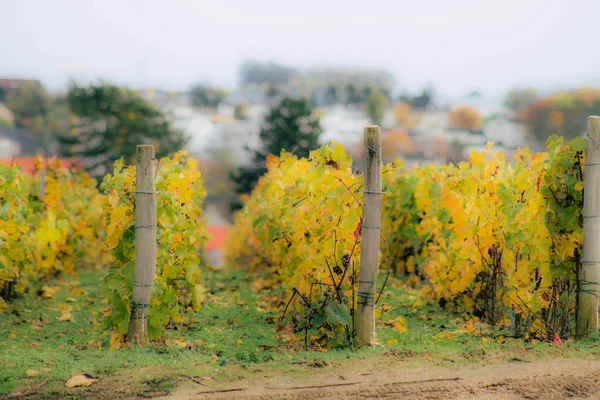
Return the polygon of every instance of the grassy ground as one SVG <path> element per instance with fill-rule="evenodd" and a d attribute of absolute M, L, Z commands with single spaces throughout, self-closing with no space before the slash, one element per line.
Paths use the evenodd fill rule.
<path fill-rule="evenodd" d="M 402 282 L 392 279 L 380 303 L 377 329 L 380 345 L 372 348 L 335 350 L 324 352 L 306 351 L 296 344 L 287 343 L 273 321 L 278 315 L 265 310 L 272 298 L 272 292 L 251 290 L 253 283 L 238 272 L 206 271 L 204 278 L 212 293 L 202 309 L 169 332 L 169 340 L 162 344 L 142 348 L 115 350 L 107 349 L 108 336 L 103 336 L 102 317 L 107 310 L 101 287 L 102 271 L 86 271 L 77 277 L 51 283 L 44 296 L 28 295 L 15 301 L 0 316 L 0 397 L 56 398 L 66 395 L 78 398 L 106 390 L 113 397 L 146 397 L 167 394 L 183 381 L 219 388 L 237 380 L 276 374 L 310 374 L 312 368 L 328 365 L 339 365 L 363 358 L 400 357 L 407 360 L 407 367 L 430 365 L 531 361 L 555 358 L 600 358 L 600 347 L 596 337 L 580 342 L 568 342 L 560 346 L 505 338 L 506 333 L 481 325 L 465 324 L 464 316 L 441 312 L 436 306 L 424 304 L 414 307 L 416 298 Z M 83 373 L 100 380 L 91 387 L 67 389 L 64 382 L 71 377 Z M 399 315 L 406 319 L 407 332 L 400 332 L 393 323 Z"/>

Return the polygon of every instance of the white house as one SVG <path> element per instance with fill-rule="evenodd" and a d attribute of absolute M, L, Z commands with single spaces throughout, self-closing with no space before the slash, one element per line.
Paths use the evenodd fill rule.
<path fill-rule="evenodd" d="M 520 121 L 501 114 L 496 114 L 486 119 L 483 129 L 484 134 L 487 139 L 496 143 L 500 143 L 506 147 L 513 148 L 522 147 L 526 145 L 525 136 L 525 125 Z"/>

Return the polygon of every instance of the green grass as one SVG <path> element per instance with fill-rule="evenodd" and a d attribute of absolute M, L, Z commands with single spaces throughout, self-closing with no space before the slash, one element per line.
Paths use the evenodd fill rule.
<path fill-rule="evenodd" d="M 131 349 L 111 350 L 107 348 L 108 336 L 103 336 L 102 319 L 107 306 L 101 288 L 103 271 L 84 271 L 76 278 L 69 278 L 49 284 L 59 288 L 54 299 L 45 299 L 33 294 L 15 300 L 0 316 L 0 396 L 18 392 L 35 397 L 56 397 L 66 394 L 76 396 L 106 388 L 124 396 L 168 394 L 180 381 L 202 379 L 210 385 L 218 385 L 254 376 L 259 370 L 263 376 L 272 372 L 279 374 L 311 373 L 311 368 L 330 364 L 340 365 L 351 360 L 382 357 L 405 359 L 407 368 L 431 364 L 464 365 L 469 363 L 527 361 L 564 357 L 599 358 L 600 337 L 596 336 L 580 342 L 568 342 L 560 347 L 542 343 L 529 344 L 521 340 L 504 338 L 506 332 L 490 328 L 482 335 L 453 333 L 451 338 L 435 336 L 462 328 L 465 316 L 441 312 L 436 306 L 427 304 L 414 308 L 415 296 L 400 280 L 391 279 L 380 303 L 377 330 L 380 345 L 371 348 L 332 350 L 325 352 L 304 351 L 298 343 L 289 344 L 283 341 L 274 322 L 279 314 L 263 311 L 274 295 L 268 291 L 256 292 L 250 289 L 250 280 L 238 272 L 205 271 L 204 280 L 211 293 L 201 310 L 167 332 L 171 339 L 183 338 L 187 345 L 184 349 L 157 345 Z M 101 381 L 89 388 L 65 389 L 64 382 L 72 376 L 84 373 Z M 399 316 L 406 317 L 407 333 L 399 332 L 388 322 Z M 70 306 L 73 320 L 61 321 L 61 317 Z M 28 377 L 27 370 L 38 371 L 37 375 Z"/>

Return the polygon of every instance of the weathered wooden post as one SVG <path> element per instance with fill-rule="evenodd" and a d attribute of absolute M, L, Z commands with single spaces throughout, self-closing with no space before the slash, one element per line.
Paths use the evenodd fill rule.
<path fill-rule="evenodd" d="M 582 267 L 579 274 L 579 291 L 578 295 L 576 333 L 578 337 L 584 337 L 598 329 L 598 289 L 600 253 L 600 204 L 599 200 L 600 180 L 600 117 L 591 115 L 588 119 L 587 140 L 587 148 L 584 175 L 583 235 L 583 248 Z"/>
<path fill-rule="evenodd" d="M 375 300 L 378 269 L 378 261 L 380 241 L 382 199 L 381 166 L 381 154 L 380 149 L 381 145 L 380 128 L 376 126 L 367 126 L 364 130 L 364 141 L 366 149 L 365 163 L 361 250 L 358 296 L 355 323 L 355 328 L 357 344 L 368 345 L 373 344 L 375 337 Z"/>
<path fill-rule="evenodd" d="M 153 145 L 138 145 L 136 151 L 136 186 L 135 209 L 135 259 L 134 282 L 131 307 L 129 330 L 127 337 L 128 342 L 132 343 L 143 344 L 147 342 L 148 338 L 147 334 L 148 314 L 157 260 L 156 233 L 156 222 L 157 224 L 155 181 L 155 150 Z"/>

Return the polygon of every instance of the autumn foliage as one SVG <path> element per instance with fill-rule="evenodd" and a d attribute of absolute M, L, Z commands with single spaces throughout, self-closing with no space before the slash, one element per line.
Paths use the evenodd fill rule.
<path fill-rule="evenodd" d="M 225 251 L 227 264 L 243 267 L 250 275 L 267 270 L 273 280 L 272 285 L 279 288 L 283 300 L 292 302 L 286 315 L 296 331 L 306 335 L 307 341 L 318 347 L 347 345 L 352 330 L 351 313 L 354 305 L 353 289 L 356 282 L 360 252 L 360 223 L 362 208 L 361 179 L 351 172 L 352 161 L 339 144 L 312 151 L 309 159 L 299 159 L 294 155 L 283 152 L 280 157 L 270 155 L 267 160 L 268 173 L 262 177 L 236 218 Z"/>
<path fill-rule="evenodd" d="M 427 166 L 411 170 L 403 170 L 386 178 L 385 184 L 387 195 L 384 201 L 384 234 L 388 239 L 395 269 L 404 273 L 419 275 L 428 281 L 423 295 L 449 308 L 466 311 L 493 323 L 504 323 L 510 309 L 523 316 L 529 333 L 545 339 L 551 338 L 557 332 L 562 338 L 572 334 L 578 271 L 581 267 L 582 221 L 581 216 L 585 143 L 579 138 L 566 145 L 555 136 L 548 144 L 548 152 L 535 155 L 521 149 L 509 163 L 500 152 L 493 152 L 490 147 L 483 153 L 473 152 L 469 161 L 457 165 Z"/>
<path fill-rule="evenodd" d="M 102 196 L 96 188 L 96 182 L 83 171 L 73 171 L 62 166 L 59 160 L 36 157 L 34 177 L 22 172 L 19 166 L 11 167 L 0 164 L 0 296 L 0 308 L 15 295 L 30 291 L 43 293 L 43 286 L 50 278 L 62 274 L 72 274 L 79 268 L 105 265 L 110 259 L 110 255 L 102 243 L 105 225 L 102 214 Z"/>
<path fill-rule="evenodd" d="M 582 235 L 581 215 L 585 143 L 579 138 L 567 144 L 555 136 L 548 144 L 548 152 L 536 154 L 521 149 L 510 161 L 490 146 L 484 152 L 473 152 L 468 161 L 450 165 L 428 165 L 413 169 L 405 168 L 399 160 L 384 169 L 383 249 L 389 248 L 391 266 L 398 272 L 419 277 L 426 282 L 416 302 L 435 301 L 447 309 L 466 312 L 494 324 L 505 324 L 512 311 L 522 317 L 525 331 L 532 337 L 550 340 L 557 334 L 564 339 L 572 333 L 581 257 Z M 229 264 L 244 266 L 250 275 L 265 269 L 285 298 L 293 302 L 289 314 L 297 333 L 305 330 L 312 343 L 318 346 L 339 345 L 349 333 L 348 313 L 352 314 L 353 285 L 358 267 L 358 248 L 360 236 L 361 178 L 350 171 L 351 161 L 339 147 L 325 147 L 311 154 L 310 161 L 286 153 L 268 160 L 268 173 L 263 177 L 237 217 L 226 251 Z"/>
<path fill-rule="evenodd" d="M 466 106 L 458 106 L 450 112 L 449 119 L 449 124 L 451 128 L 458 129 L 474 130 L 481 129 L 482 125 L 482 118 L 478 111 L 472 107 Z"/>
<path fill-rule="evenodd" d="M 528 106 L 522 113 L 522 118 L 527 126 L 531 136 L 540 142 L 544 142 L 549 136 L 555 134 L 570 139 L 581 135 L 585 130 L 588 115 L 596 115 L 600 114 L 600 89 L 588 88 L 582 88 L 573 91 L 557 93 L 549 97 L 539 99 Z"/>
<path fill-rule="evenodd" d="M 159 160 L 156 179 L 157 201 L 157 266 L 149 312 L 148 335 L 150 340 L 160 338 L 170 321 L 180 322 L 187 310 L 198 310 L 205 295 L 205 287 L 200 283 L 201 263 L 200 255 L 207 238 L 206 227 L 202 219 L 202 206 L 206 193 L 201 175 L 196 161 L 186 156 L 185 152 L 179 152 L 171 157 L 166 157 Z M 104 280 L 111 311 L 105 322 L 111 337 L 111 347 L 121 346 L 128 331 L 135 262 L 135 166 L 125 166 L 122 158 L 115 163 L 113 174 L 106 175 L 100 188 L 107 193 L 103 203 L 106 216 L 107 232 L 105 243 L 111 249 L 115 262 Z"/>

